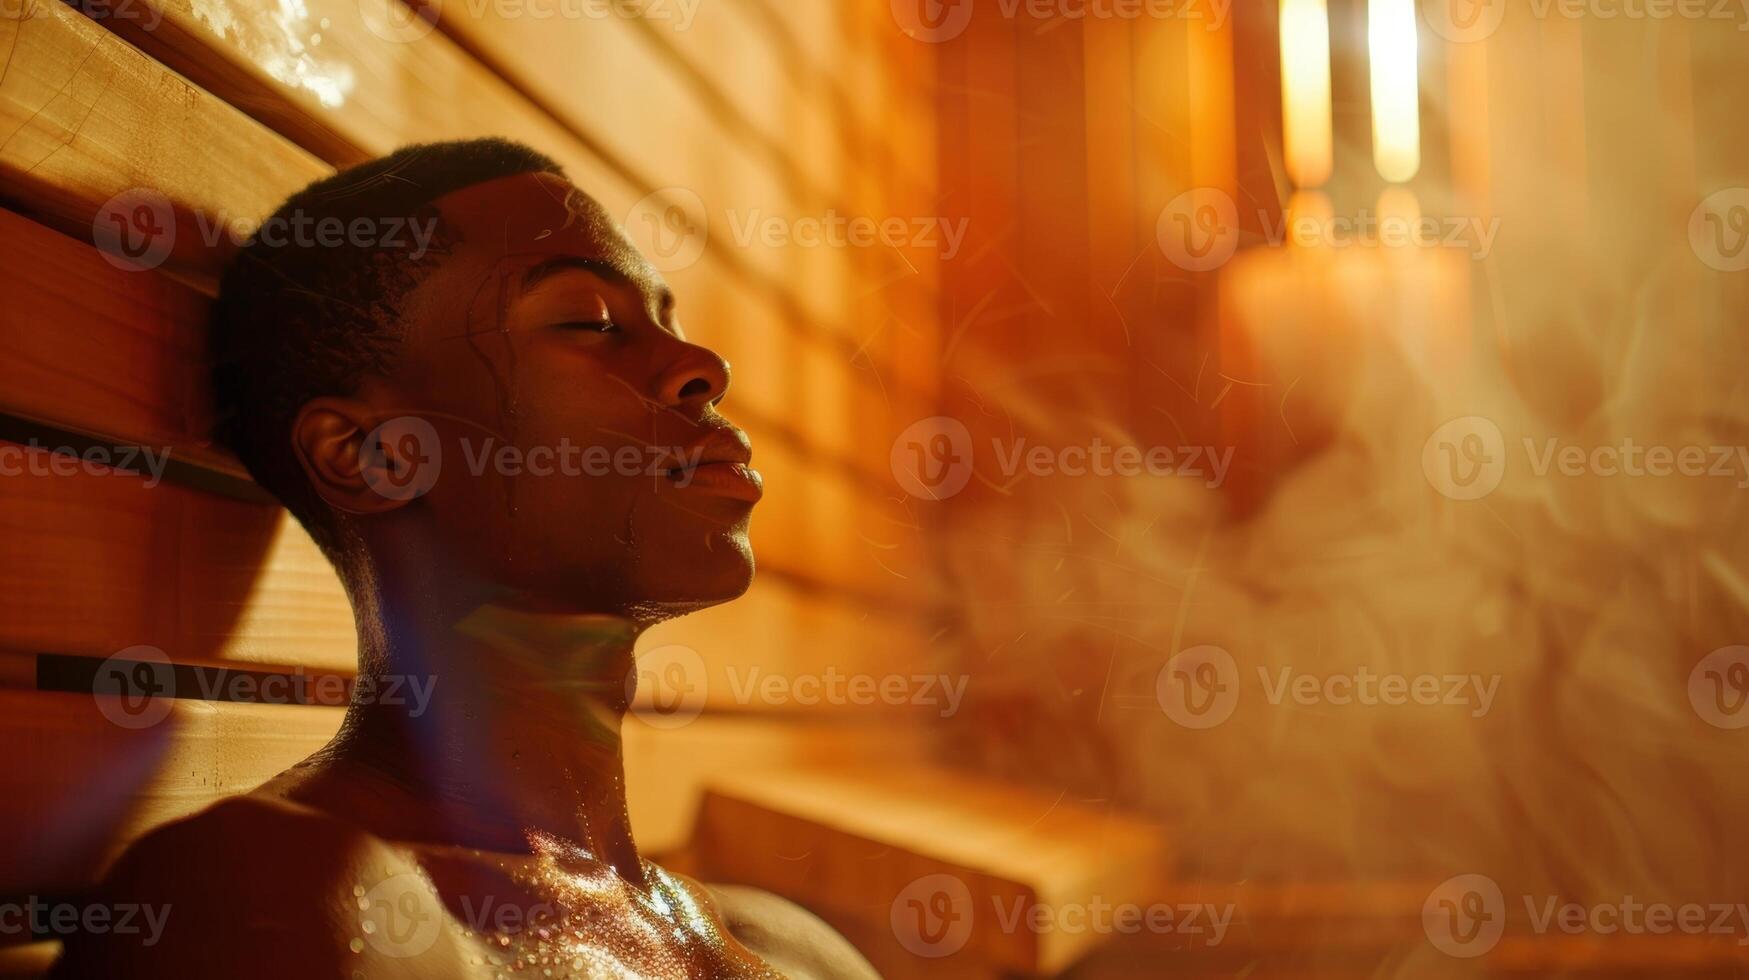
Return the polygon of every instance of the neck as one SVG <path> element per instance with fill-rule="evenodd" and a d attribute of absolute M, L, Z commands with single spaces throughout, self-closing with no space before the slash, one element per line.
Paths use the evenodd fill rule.
<path fill-rule="evenodd" d="M 362 767 L 411 797 L 404 811 L 384 821 L 408 838 L 516 854 L 533 850 L 543 840 L 579 847 L 639 886 L 645 877 L 627 816 L 620 734 L 638 626 L 620 616 L 530 611 L 508 605 L 487 604 L 450 615 L 381 617 L 382 631 L 364 641 L 360 682 L 333 755 L 340 764 Z"/>

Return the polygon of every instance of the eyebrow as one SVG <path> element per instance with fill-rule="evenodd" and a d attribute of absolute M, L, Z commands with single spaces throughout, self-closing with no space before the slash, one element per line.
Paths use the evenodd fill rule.
<path fill-rule="evenodd" d="M 542 282 L 562 272 L 575 270 L 589 272 L 617 285 L 638 288 L 638 283 L 623 270 L 605 261 L 570 255 L 552 257 L 527 269 L 520 278 L 520 289 L 524 292 L 531 290 Z M 656 293 L 659 309 L 665 312 L 674 306 L 674 298 L 670 289 L 664 285 Z"/>

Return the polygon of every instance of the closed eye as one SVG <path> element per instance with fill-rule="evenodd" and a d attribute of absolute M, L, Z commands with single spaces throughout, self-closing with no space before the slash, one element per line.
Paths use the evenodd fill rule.
<path fill-rule="evenodd" d="M 585 331 L 601 333 L 617 332 L 620 328 L 610 320 L 602 320 L 598 321 L 566 321 L 553 325 L 558 328 L 569 331 Z"/>

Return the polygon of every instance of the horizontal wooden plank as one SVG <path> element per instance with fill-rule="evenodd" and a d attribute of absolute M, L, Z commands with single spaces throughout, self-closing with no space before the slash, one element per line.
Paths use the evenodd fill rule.
<path fill-rule="evenodd" d="M 144 728 L 126 728 L 110 721 L 92 696 L 0 689 L 0 736 L 12 750 L 14 762 L 0 770 L 0 792 L 9 802 L 0 812 L 0 896 L 71 890 L 87 885 L 127 844 L 163 822 L 189 815 L 224 796 L 247 792 L 322 746 L 339 727 L 342 708 L 176 701 L 161 722 Z M 651 854 L 683 847 L 690 837 L 707 777 L 731 769 L 756 781 L 760 771 L 839 758 L 870 760 L 881 755 L 915 758 L 921 754 L 921 740 L 890 728 L 705 717 L 681 730 L 652 729 L 632 717 L 624 733 L 631 815 L 642 847 Z"/>
<path fill-rule="evenodd" d="M 705 873 L 766 888 L 816 909 L 826 909 L 865 926 L 862 935 L 885 933 L 887 942 L 869 952 L 883 968 L 925 957 L 968 966 L 976 976 L 993 966 L 1029 974 L 1058 972 L 1102 938 L 1095 930 L 1004 928 L 991 903 L 1059 910 L 1071 905 L 1147 903 L 1159 897 L 1169 854 L 1163 830 L 1149 821 L 1048 793 L 928 766 L 884 765 L 871 769 L 838 765 L 751 780 L 729 773 L 710 781 L 697 834 L 698 857 Z M 912 901 L 934 919 L 909 919 Z"/>
<path fill-rule="evenodd" d="M 833 301 L 844 293 L 848 257 L 842 248 L 789 248 L 756 235 L 737 237 L 733 228 L 772 214 L 786 220 L 821 215 L 831 202 L 817 193 L 789 185 L 758 149 L 739 137 L 699 99 L 650 34 L 621 16 L 499 16 L 490 6 L 452 6 L 444 9 L 439 25 L 589 142 L 644 188 L 677 188 L 701 206 L 707 249 L 764 282 L 781 286 L 806 323 L 840 326 L 845 312 Z M 628 79 L 637 79 L 637 98 L 611 97 Z"/>
<path fill-rule="evenodd" d="M 0 291 L 10 298 L 0 316 L 0 411 L 156 448 L 172 447 L 180 457 L 247 479 L 234 457 L 209 449 L 210 414 L 204 324 L 210 301 L 191 286 L 154 272 L 129 272 L 110 264 L 94 246 L 59 234 L 13 212 L 0 209 Z"/>
<path fill-rule="evenodd" d="M 647 710 L 657 698 L 677 695 L 664 671 L 679 663 L 688 696 L 683 704 L 716 712 L 752 714 L 835 713 L 910 716 L 921 724 L 938 723 L 956 714 L 970 679 L 952 666 L 949 644 L 933 644 L 924 619 L 905 611 L 871 609 L 867 604 L 799 590 L 782 578 L 763 577 L 741 599 L 656 626 L 640 639 L 639 650 L 662 652 L 646 657 L 637 702 Z"/>
<path fill-rule="evenodd" d="M 558 158 L 577 183 L 622 213 L 641 194 L 561 126 L 440 33 L 417 28 L 396 31 L 394 19 L 405 13 L 396 0 L 312 0 L 292 10 L 247 3 L 216 5 L 183 0 L 124 3 L 96 0 L 86 5 L 101 25 L 206 91 L 229 103 L 329 163 L 339 167 L 381 155 L 407 143 L 495 135 L 524 142 Z"/>
<path fill-rule="evenodd" d="M 754 464 L 765 477 L 768 492 L 752 518 L 752 542 L 761 566 L 784 577 L 824 585 L 879 604 L 927 610 L 940 593 L 933 553 L 924 537 L 918 505 L 899 489 L 889 473 L 877 482 L 859 487 L 826 473 L 822 463 L 780 444 L 756 445 Z M 855 430 L 873 434 L 891 428 L 876 421 Z M 868 436 L 879 441 L 882 452 L 890 455 L 891 441 L 885 434 Z M 803 574 L 793 575 L 790 569 L 799 567 Z"/>
<path fill-rule="evenodd" d="M 132 730 L 108 721 L 93 696 L 0 690 L 0 723 L 14 760 L 0 772 L 0 787 L 9 803 L 0 814 L 0 833 L 9 844 L 0 850 L 0 892 L 19 894 L 77 888 L 87 883 L 132 840 L 161 823 L 191 814 L 223 796 L 250 790 L 320 747 L 337 729 L 343 709 L 176 701 L 170 715 L 156 725 Z"/>
<path fill-rule="evenodd" d="M 169 197 L 175 233 L 152 238 L 168 245 L 164 268 L 210 287 L 225 260 L 229 239 L 220 233 L 210 246 L 195 215 L 253 227 L 290 192 L 330 172 L 321 161 L 208 95 L 63 4 L 32 0 L 24 8 L 30 16 L 0 18 L 0 49 L 9 52 L 0 81 L 0 163 L 0 202 L 88 242 L 103 205 L 122 192 L 151 188 Z"/>
<path fill-rule="evenodd" d="M 752 143 L 771 167 L 804 193 L 827 196 L 842 187 L 845 171 L 870 163 L 846 154 L 847 136 L 823 87 L 806 85 L 786 71 L 776 37 L 737 3 L 698 3 L 691 6 L 658 0 L 639 0 L 622 8 L 631 24 L 644 29 L 668 55 L 671 73 L 682 76 L 705 109 L 723 120 L 727 130 Z"/>
<path fill-rule="evenodd" d="M 932 143 L 935 46 L 910 39 L 899 30 L 888 3 L 784 5 L 769 0 L 734 0 L 735 5 L 761 25 L 774 47 L 783 52 L 783 64 L 798 83 L 826 91 L 840 126 L 851 134 L 856 154 L 873 162 L 876 172 L 898 175 L 923 187 L 935 183 L 933 167 L 906 149 L 915 145 L 898 127 L 909 127 Z M 907 114 L 894 117 L 883 114 L 865 81 L 884 78 L 884 83 L 902 94 L 899 101 Z"/>
<path fill-rule="evenodd" d="M 302 529 L 279 507 L 224 498 L 165 483 L 153 486 L 151 473 L 128 474 L 82 465 L 63 455 L 0 443 L 5 470 L 0 480 L 0 648 L 104 656 L 135 645 L 149 645 L 184 663 L 239 662 L 278 667 L 302 666 L 351 673 L 357 646 L 351 612 L 334 571 Z"/>
<path fill-rule="evenodd" d="M 920 728 L 866 719 L 860 722 L 810 718 L 770 719 L 704 715 L 691 725 L 673 729 L 653 727 L 634 716 L 629 718 L 623 733 L 629 811 L 641 850 L 654 855 L 692 847 L 707 790 L 725 773 L 734 773 L 748 783 L 781 782 L 791 769 L 838 765 L 860 766 L 920 764 L 930 750 L 926 731 Z"/>
<path fill-rule="evenodd" d="M 900 122 L 862 117 L 848 100 L 837 73 L 820 73 L 791 47 L 788 35 L 771 24 L 757 8 L 741 2 L 701 3 L 690 9 L 656 0 L 641 0 L 634 24 L 644 28 L 671 53 L 677 71 L 684 75 L 696 97 L 723 120 L 727 130 L 754 142 L 778 171 L 796 174 L 791 181 L 806 196 L 832 200 L 856 213 L 882 213 L 879 196 L 861 196 L 856 176 L 874 176 L 883 188 L 917 190 L 932 184 L 932 157 L 918 152 L 909 138 L 926 133 L 933 120 L 927 104 L 919 104 L 917 118 Z M 840 64 L 840 53 L 851 49 L 837 32 L 821 32 L 809 38 L 813 55 L 829 64 Z M 918 65 L 889 51 L 880 71 L 902 77 L 912 74 Z"/>

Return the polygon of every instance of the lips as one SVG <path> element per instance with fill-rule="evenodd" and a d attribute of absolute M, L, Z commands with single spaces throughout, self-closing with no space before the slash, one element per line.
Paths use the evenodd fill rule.
<path fill-rule="evenodd" d="M 756 503 L 763 495 L 763 479 L 758 471 L 743 463 L 718 461 L 700 464 L 694 467 L 681 469 L 673 476 L 675 488 L 688 490 L 695 489 Z"/>
<path fill-rule="evenodd" d="M 675 464 L 664 471 L 664 475 L 676 489 L 691 490 L 757 502 L 763 495 L 763 479 L 760 473 L 749 465 L 751 458 L 751 445 L 745 434 L 732 427 L 714 428 L 705 438 L 682 450 Z"/>

